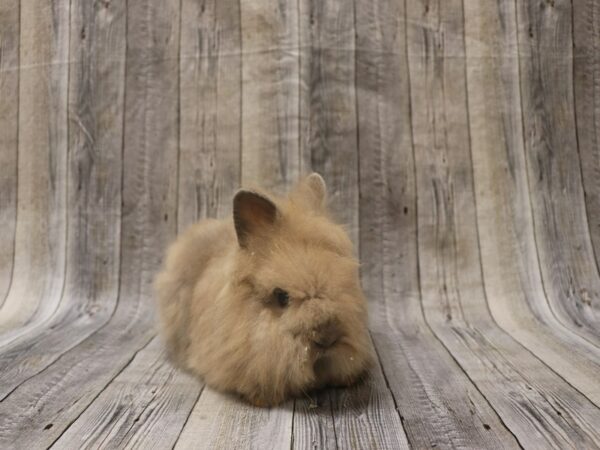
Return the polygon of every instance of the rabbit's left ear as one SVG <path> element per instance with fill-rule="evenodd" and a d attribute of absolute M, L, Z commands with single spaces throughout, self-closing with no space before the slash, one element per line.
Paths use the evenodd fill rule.
<path fill-rule="evenodd" d="M 291 198 L 296 201 L 302 203 L 315 210 L 320 210 L 324 209 L 326 202 L 327 191 L 324 179 L 318 173 L 314 172 L 301 181 L 298 184 L 291 194 Z"/>
<path fill-rule="evenodd" d="M 257 192 L 246 190 L 241 190 L 236 193 L 233 202 L 233 216 L 235 229 L 239 244 L 243 248 L 247 247 L 252 240 L 263 239 L 267 237 L 270 233 L 278 215 L 278 210 L 275 204 L 266 196 Z"/>

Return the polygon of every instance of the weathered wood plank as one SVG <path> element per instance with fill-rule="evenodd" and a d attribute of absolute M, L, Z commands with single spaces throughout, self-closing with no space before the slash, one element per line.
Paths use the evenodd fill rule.
<path fill-rule="evenodd" d="M 296 400 L 294 412 L 293 448 L 375 448 L 388 449 L 408 448 L 408 443 L 394 401 L 378 364 L 364 382 L 345 389 L 329 389 L 312 394 L 310 398 Z"/>
<path fill-rule="evenodd" d="M 235 55 L 241 54 L 242 80 L 241 109 L 238 113 L 226 112 L 241 121 L 241 180 L 243 185 L 258 185 L 282 192 L 298 179 L 300 166 L 298 146 L 298 85 L 300 73 L 298 67 L 299 38 L 298 29 L 298 5 L 294 2 L 283 3 L 270 0 L 257 2 L 241 2 L 239 12 L 240 22 L 235 22 L 237 9 L 225 4 L 216 11 L 233 34 L 240 30 L 241 45 L 232 39 L 223 50 Z M 235 397 L 224 395 L 205 388 L 177 442 L 176 448 L 195 448 L 201 442 L 216 448 L 263 448 L 268 445 L 277 448 L 290 446 L 292 433 L 293 401 L 282 407 L 270 410 L 251 407 Z M 220 38 L 218 25 L 207 29 L 205 37 L 210 42 Z M 224 91 L 237 89 L 233 82 Z M 238 187 L 234 183 L 229 185 L 230 193 Z M 204 12 L 211 16 L 212 9 Z M 214 50 L 215 59 L 219 50 Z M 228 211 L 229 207 L 218 210 Z"/>
<path fill-rule="evenodd" d="M 415 447 L 600 447 L 599 322 L 600 195 L 598 150 L 600 10 L 594 2 L 558 0 L 538 3 L 387 0 L 353 2 L 300 0 L 247 2 L 191 0 L 150 3 L 20 2 L 5 0 L 0 6 L 0 301 L 0 346 L 0 447 L 60 447 L 121 447 L 178 446 L 336 448 L 356 447 L 401 448 L 409 442 Z M 382 363 L 367 384 L 317 394 L 318 408 L 301 399 L 272 410 L 255 409 L 232 397 L 205 390 L 193 407 L 202 385 L 168 364 L 154 331 L 150 284 L 169 239 L 197 218 L 229 214 L 231 196 L 242 180 L 282 190 L 310 169 L 320 171 L 327 179 L 335 216 L 346 224 L 355 243 L 360 239 L 363 281 L 371 302 L 373 339 Z"/>
<path fill-rule="evenodd" d="M 517 443 L 476 388 L 431 332 L 424 321 L 420 302 L 417 249 L 415 170 L 411 136 L 409 71 L 406 44 L 412 45 L 416 34 L 423 32 L 420 21 L 406 23 L 404 5 L 387 2 L 364 2 L 357 10 L 357 81 L 361 201 L 360 229 L 363 282 L 371 300 L 373 338 L 389 385 L 394 395 L 409 442 L 413 447 L 516 447 Z"/>
<path fill-rule="evenodd" d="M 207 448 L 232 449 L 239 449 L 290 448 L 292 429 L 293 401 L 288 402 L 279 407 L 270 409 L 254 407 L 234 396 L 218 393 L 207 387 L 203 391 L 197 404 L 189 418 L 175 447 L 177 449 L 194 449 L 200 446 Z"/>
<path fill-rule="evenodd" d="M 336 220 L 346 226 L 353 242 L 358 246 L 358 166 L 355 79 L 355 46 L 354 7 L 352 3 L 337 0 L 329 1 L 302 0 L 300 13 L 303 18 L 309 17 L 308 24 L 301 43 L 301 49 L 309 48 L 310 52 L 305 55 L 302 63 L 306 68 L 307 80 L 301 80 L 301 86 L 305 82 L 309 89 L 307 93 L 309 110 L 302 113 L 301 117 L 309 123 L 304 132 L 308 137 L 307 147 L 301 147 L 302 161 L 309 160 L 311 170 L 321 174 L 326 178 L 328 193 L 328 203 Z"/>
<path fill-rule="evenodd" d="M 596 345 L 600 345 L 600 281 L 589 234 L 579 160 L 577 156 L 577 145 L 573 90 L 572 15 L 570 0 L 518 4 L 517 9 L 519 51 L 523 56 L 520 66 L 520 81 L 526 158 L 536 241 L 542 272 L 542 278 L 552 310 L 561 322 Z"/>
<path fill-rule="evenodd" d="M 69 4 L 62 2 L 40 2 L 33 1 L 20 4 L 19 102 L 17 223 L 16 227 L 13 271 L 11 288 L 0 314 L 0 333 L 13 330 L 0 338 L 2 344 L 24 332 L 18 328 L 27 323 L 40 323 L 49 317 L 59 304 L 65 276 L 67 132 L 67 107 L 69 28 Z"/>
<path fill-rule="evenodd" d="M 70 48 L 72 61 L 69 76 L 69 151 L 67 179 L 68 222 L 66 283 L 61 303 L 53 316 L 44 322 L 27 327 L 29 331 L 6 347 L 0 355 L 0 365 L 4 369 L 0 374 L 0 399 L 24 381 L 44 369 L 68 349 L 72 348 L 107 322 L 115 308 L 118 291 L 118 273 L 119 269 L 123 117 L 125 51 L 125 6 L 120 3 L 98 9 L 90 2 L 72 2 L 70 17 L 72 30 Z"/>
<path fill-rule="evenodd" d="M 300 170 L 303 175 L 316 171 L 324 177 L 328 190 L 328 206 L 332 206 L 331 197 L 331 174 L 325 172 L 326 158 L 333 153 L 320 151 L 319 145 L 329 145 L 331 151 L 331 143 L 325 134 L 326 128 L 321 120 L 323 115 L 328 117 L 328 102 L 332 96 L 328 90 L 316 95 L 321 86 L 331 86 L 330 76 L 321 77 L 321 70 L 328 70 L 329 66 L 319 57 L 323 46 L 328 45 L 320 39 L 323 27 L 328 32 L 328 27 L 335 26 L 335 23 L 328 22 L 326 12 L 334 2 L 314 2 L 310 0 L 298 0 L 299 12 L 299 81 L 299 108 L 298 112 L 299 124 L 299 138 L 298 145 Z M 333 393 L 329 391 L 306 393 L 306 397 L 294 400 L 292 448 L 307 448 L 336 448 L 337 444 L 331 401 Z M 354 211 L 345 210 L 339 218 L 348 218 L 352 224 L 354 218 Z M 324 156 L 316 161 L 313 156 L 314 151 Z M 353 94 L 352 86 L 346 86 L 348 96 Z M 345 115 L 345 120 L 356 120 L 349 115 Z M 347 41 L 347 32 L 342 40 Z M 347 65 L 343 75 L 347 76 Z M 341 22 L 347 25 L 346 19 Z M 344 120 L 340 120 L 345 126 Z"/>
<path fill-rule="evenodd" d="M 293 417 L 293 425 L 292 448 L 299 449 L 336 449 L 338 446 L 334 421 L 334 413 L 332 409 L 332 397 L 336 394 L 331 390 L 323 390 L 313 393 L 307 394 L 307 398 L 303 399 L 296 399 L 294 402 Z"/>
<path fill-rule="evenodd" d="M 301 161 L 309 161 L 311 169 L 324 175 L 328 188 L 328 201 L 335 219 L 346 226 L 353 241 L 358 249 L 359 198 L 355 79 L 355 28 L 353 7 L 344 2 L 326 1 L 322 2 L 301 2 L 301 17 L 310 18 L 301 30 L 301 48 L 310 48 L 310 52 L 304 53 L 302 61 L 308 68 L 301 67 L 301 73 L 307 77 L 305 83 L 309 88 L 306 104 L 309 109 L 307 129 L 303 130 L 310 138 L 301 147 Z M 401 448 L 407 446 L 407 441 L 390 392 L 385 383 L 380 367 L 376 366 L 369 381 L 348 389 L 335 389 L 316 394 L 314 399 L 298 399 L 295 403 L 293 444 L 295 448 Z"/>
<path fill-rule="evenodd" d="M 596 2 L 577 0 L 572 2 L 573 26 L 573 77 L 575 112 L 575 117 L 577 128 L 577 137 L 587 210 L 588 224 L 593 245 L 597 265 L 600 265 L 600 206 L 600 150 L 600 4 Z"/>
<path fill-rule="evenodd" d="M 115 377 L 131 362 L 132 355 L 154 336 L 151 282 L 168 240 L 175 233 L 177 138 L 177 74 L 178 70 L 177 59 L 168 56 L 178 53 L 179 23 L 179 1 L 146 4 L 129 3 L 127 13 L 127 49 L 125 127 L 123 158 L 124 167 L 121 246 L 120 295 L 117 307 L 109 323 L 63 355 L 50 366 L 18 387 L 0 404 L 0 446 L 43 447 L 57 439 L 62 433 Z"/>
<path fill-rule="evenodd" d="M 490 317 L 481 274 L 472 174 L 464 35 L 464 17 L 460 2 L 449 1 L 437 6 L 432 4 L 425 15 L 419 10 L 406 13 L 410 22 L 422 21 L 424 31 L 422 41 L 424 58 L 411 58 L 412 104 L 417 183 L 420 275 L 423 306 L 426 319 L 434 331 L 499 415 L 523 447 L 597 447 L 600 434 L 594 431 L 594 423 L 600 421 L 600 410 L 499 328 Z M 436 113 L 428 117 L 427 108 Z"/>
<path fill-rule="evenodd" d="M 330 397 L 337 448 L 409 449 L 407 437 L 393 397 L 378 363 L 371 371 L 370 375 L 365 382 L 345 389 L 336 389 L 331 391 Z"/>
<path fill-rule="evenodd" d="M 262 0 L 240 3 L 243 62 L 242 67 L 243 90 L 242 95 L 242 182 L 246 185 L 255 183 L 269 189 L 274 188 L 281 190 L 297 179 L 300 169 L 299 140 L 299 92 L 300 62 L 298 0 L 283 2 L 276 0 Z"/>
<path fill-rule="evenodd" d="M 200 218 L 219 215 L 230 209 L 231 197 L 239 181 L 240 122 L 235 110 L 239 111 L 240 58 L 239 51 L 239 14 L 231 9 L 232 4 L 201 2 L 182 2 L 180 77 L 179 97 L 181 105 L 179 184 L 177 217 L 180 230 Z M 157 337 L 149 346 L 138 353 L 135 361 L 122 372 L 74 423 L 58 443 L 66 445 L 77 436 L 86 434 L 80 445 L 111 447 L 170 447 L 174 445 L 204 385 L 196 378 L 186 377 L 161 355 L 163 344 Z M 150 372 L 154 381 L 144 382 L 137 380 Z M 214 95 L 214 102 L 205 103 L 206 95 Z M 132 383 L 139 387 L 128 388 L 127 383 Z M 136 395 L 127 393 L 127 389 L 135 390 Z M 197 87 L 199 79 L 203 83 Z"/>
<path fill-rule="evenodd" d="M 0 72 L 0 227 L 3 231 L 0 237 L 0 308 L 2 307 L 11 285 L 13 274 L 16 220 L 17 178 L 18 134 L 19 88 L 19 47 L 20 11 L 19 0 L 3 1 L 0 8 Z"/>
<path fill-rule="evenodd" d="M 223 217 L 231 212 L 231 201 L 241 178 L 241 98 L 242 94 L 241 63 L 241 36 L 239 2 L 227 0 L 218 2 L 187 0 L 182 2 L 182 13 L 180 63 L 180 142 L 178 227 L 180 231 L 201 217 Z"/>
<path fill-rule="evenodd" d="M 410 446 L 420 448 L 438 447 L 443 448 L 518 448 L 518 443 L 502 423 L 478 390 L 469 380 L 460 367 L 448 354 L 446 350 L 432 337 L 424 337 L 429 331 L 425 329 L 421 333 L 402 334 L 386 331 L 373 334 L 389 385 L 394 394 L 401 420 L 409 440 Z"/>
<path fill-rule="evenodd" d="M 597 374 L 599 370 L 596 348 L 561 325 L 550 310 L 543 286 L 536 252 L 525 160 L 519 83 L 519 61 L 517 57 L 517 34 L 514 2 L 506 1 L 498 4 L 497 10 L 473 3 L 465 4 L 468 91 L 472 152 L 482 268 L 490 312 L 499 325 L 508 332 L 525 347 L 598 405 Z"/>
<path fill-rule="evenodd" d="M 200 392 L 198 380 L 191 376 L 177 369 L 167 361 L 163 343 L 158 338 L 154 338 L 147 347 L 136 353 L 131 363 L 120 375 L 116 377 L 54 445 L 53 448 L 172 448 Z"/>

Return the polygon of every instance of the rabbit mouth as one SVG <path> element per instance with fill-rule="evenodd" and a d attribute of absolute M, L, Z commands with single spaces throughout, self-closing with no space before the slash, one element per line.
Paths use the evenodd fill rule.
<path fill-rule="evenodd" d="M 330 345 L 325 347 L 314 343 L 313 346 L 314 352 L 313 369 L 315 373 L 335 369 L 335 361 L 347 351 L 351 352 L 352 349 L 340 339 Z"/>
<path fill-rule="evenodd" d="M 316 386 L 327 387 L 337 387 L 348 386 L 366 377 L 366 367 L 361 362 L 359 357 L 352 353 L 348 355 L 333 352 L 329 352 L 322 355 L 315 360 L 312 367 L 316 383 Z M 350 365 L 344 364 L 343 360 L 347 358 L 350 362 Z"/>
<path fill-rule="evenodd" d="M 325 378 L 327 374 L 331 372 L 332 366 L 333 361 L 328 356 L 322 356 L 317 358 L 313 365 L 313 369 L 316 379 L 319 380 Z"/>

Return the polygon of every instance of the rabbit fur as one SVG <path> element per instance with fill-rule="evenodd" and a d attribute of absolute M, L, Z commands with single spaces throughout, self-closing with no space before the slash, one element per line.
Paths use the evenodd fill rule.
<path fill-rule="evenodd" d="M 368 332 L 366 300 L 359 282 L 358 263 L 353 257 L 352 243 L 344 229 L 329 218 L 326 207 L 326 187 L 320 175 L 313 173 L 300 182 L 287 197 L 283 198 L 256 190 L 239 190 L 233 199 L 233 217 L 226 220 L 207 219 L 191 226 L 169 248 L 165 264 L 155 283 L 161 331 L 171 357 L 179 366 L 203 378 L 206 384 L 217 390 L 237 393 L 256 406 L 270 406 L 325 386 L 344 386 L 352 384 L 365 374 L 374 358 Z"/>

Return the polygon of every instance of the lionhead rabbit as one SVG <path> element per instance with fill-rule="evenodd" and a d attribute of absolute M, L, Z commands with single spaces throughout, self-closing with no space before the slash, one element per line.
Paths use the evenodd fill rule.
<path fill-rule="evenodd" d="M 178 238 L 168 251 L 165 267 L 156 282 L 162 331 L 172 358 L 182 367 L 202 377 L 209 386 L 219 390 L 239 393 L 253 404 L 262 406 L 275 405 L 286 399 L 326 385 L 349 385 L 362 376 L 373 359 L 367 327 L 366 302 L 359 282 L 357 261 L 352 257 L 352 245 L 344 229 L 329 220 L 325 206 L 326 187 L 319 174 L 312 174 L 299 183 L 286 199 L 254 191 L 240 190 L 233 199 L 233 220 L 205 220 L 193 226 Z"/>

